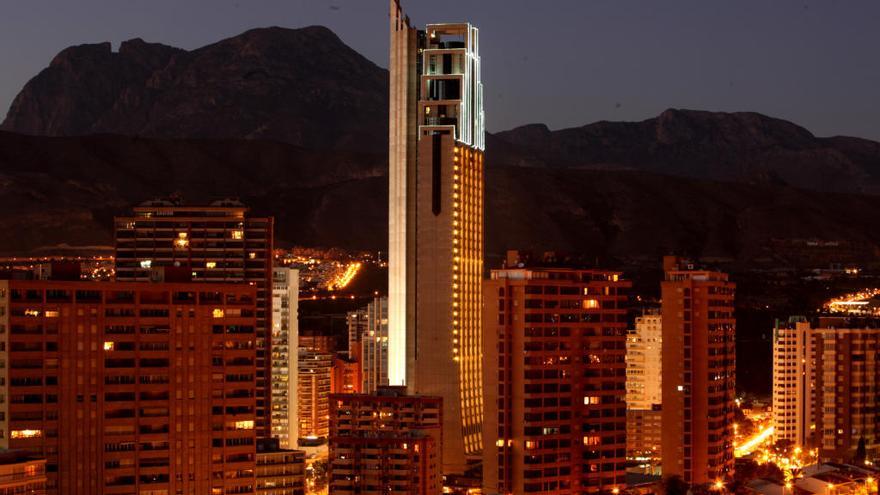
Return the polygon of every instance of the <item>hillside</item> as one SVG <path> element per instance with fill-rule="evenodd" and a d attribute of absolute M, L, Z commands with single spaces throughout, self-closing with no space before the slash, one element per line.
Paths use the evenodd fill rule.
<path fill-rule="evenodd" d="M 599 122 L 575 128 L 552 131 L 540 124 L 526 126 L 495 134 L 490 141 L 493 161 L 496 165 L 607 169 L 612 170 L 630 169 L 704 179 L 774 185 L 786 184 L 803 188 L 827 191 L 877 194 L 880 190 L 880 143 L 849 137 L 818 138 L 805 129 L 789 122 L 755 113 L 728 113 L 669 109 L 657 117 L 638 122 Z"/>
<path fill-rule="evenodd" d="M 268 28 L 257 29 L 190 51 L 135 39 L 123 42 L 115 53 L 107 43 L 69 47 L 61 51 L 46 68 L 29 81 L 15 99 L 0 129 L 29 135 L 80 136 L 100 133 L 179 139 L 229 139 L 272 140 L 326 152 L 353 151 L 383 155 L 387 150 L 387 72 L 342 43 L 336 35 L 322 26 L 298 29 Z M 638 122 L 599 122 L 569 129 L 551 130 L 541 123 L 489 135 L 486 155 L 493 166 L 633 170 L 703 179 L 770 185 L 786 185 L 822 191 L 877 194 L 880 190 L 880 143 L 849 137 L 819 138 L 796 124 L 754 113 L 727 113 L 669 109 L 657 117 Z M 492 107 L 486 109 L 491 123 Z"/>
<path fill-rule="evenodd" d="M 113 216 L 146 199 L 177 194 L 192 203 L 236 196 L 259 211 L 277 216 L 278 243 L 384 250 L 387 237 L 387 168 L 383 155 L 317 152 L 282 143 L 240 140 L 173 140 L 110 136 L 46 138 L 0 132 L 0 209 L 0 228 L 11 234 L 0 238 L 0 251 L 23 253 L 64 243 L 76 245 L 110 244 Z M 486 185 L 487 252 L 492 257 L 511 247 L 583 252 L 603 256 L 651 258 L 673 250 L 698 255 L 738 259 L 746 264 L 757 256 L 767 256 L 771 239 L 817 237 L 848 240 L 871 246 L 880 246 L 880 233 L 867 227 L 880 219 L 880 203 L 867 196 L 815 192 L 784 186 L 727 183 L 672 177 L 630 170 L 616 171 L 536 167 L 492 167 L 488 169 Z"/>

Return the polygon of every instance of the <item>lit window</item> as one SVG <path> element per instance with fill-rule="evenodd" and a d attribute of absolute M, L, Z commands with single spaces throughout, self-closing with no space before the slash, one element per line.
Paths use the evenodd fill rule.
<path fill-rule="evenodd" d="M 595 446 L 600 445 L 601 441 L 601 437 L 594 435 L 590 436 L 584 436 L 583 439 L 583 444 L 586 446 Z"/>
<path fill-rule="evenodd" d="M 528 449 L 533 449 L 537 448 L 537 443 L 538 442 L 529 440 L 525 442 L 525 448 Z"/>
<path fill-rule="evenodd" d="M 152 264 L 152 260 L 144 260 L 140 261 L 140 267 L 143 269 L 147 269 L 151 268 Z"/>
<path fill-rule="evenodd" d="M 178 238 L 174 240 L 174 245 L 175 249 L 181 250 L 185 250 L 189 245 L 188 233 L 182 232 L 178 234 Z"/>
<path fill-rule="evenodd" d="M 248 255 L 249 259 L 253 260 L 254 259 L 256 258 L 256 253 L 254 252 L 250 252 Z"/>
<path fill-rule="evenodd" d="M 502 439 L 498 439 L 496 442 L 496 447 L 503 447 L 504 445 L 504 440 Z"/>
<path fill-rule="evenodd" d="M 59 311 L 55 310 L 46 310 L 44 314 L 46 318 L 55 318 L 59 316 Z"/>
<path fill-rule="evenodd" d="M 599 304 L 598 300 L 594 299 L 584 299 L 582 303 L 583 310 L 584 309 L 595 309 L 599 307 Z"/>
<path fill-rule="evenodd" d="M 214 318 L 222 318 L 226 315 L 225 314 L 224 310 L 220 308 L 214 308 L 212 314 Z"/>
<path fill-rule="evenodd" d="M 214 261 L 210 261 L 206 262 L 206 268 L 208 269 L 212 269 L 216 268 L 216 262 Z"/>
<path fill-rule="evenodd" d="M 115 347 L 115 343 L 111 341 L 105 341 L 103 344 L 103 349 L 106 351 L 113 351 Z"/>
<path fill-rule="evenodd" d="M 597 396 L 585 396 L 583 399 L 585 405 L 595 405 L 600 403 L 600 398 Z"/>
<path fill-rule="evenodd" d="M 243 231 L 241 230 L 235 230 L 231 231 L 231 238 L 235 240 L 239 240 L 243 239 Z"/>
<path fill-rule="evenodd" d="M 42 437 L 42 430 L 37 430 L 26 429 L 22 430 L 11 430 L 11 438 L 15 439 L 38 438 Z"/>
<path fill-rule="evenodd" d="M 243 420 L 241 421 L 236 421 L 234 424 L 235 429 L 242 430 L 250 430 L 254 429 L 254 421 L 252 420 Z"/>

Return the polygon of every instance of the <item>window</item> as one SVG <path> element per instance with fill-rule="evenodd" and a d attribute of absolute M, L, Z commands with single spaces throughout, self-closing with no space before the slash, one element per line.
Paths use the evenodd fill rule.
<path fill-rule="evenodd" d="M 11 430 L 11 438 L 14 439 L 39 438 L 42 437 L 42 430 L 37 430 L 26 429 L 22 430 Z"/>
<path fill-rule="evenodd" d="M 586 446 L 596 446 L 600 444 L 601 443 L 601 439 L 599 436 L 595 435 L 590 435 L 592 436 L 584 436 L 583 439 L 583 444 Z"/>

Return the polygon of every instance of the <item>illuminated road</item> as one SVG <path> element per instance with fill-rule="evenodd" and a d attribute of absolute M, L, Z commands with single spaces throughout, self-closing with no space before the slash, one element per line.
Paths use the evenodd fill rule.
<path fill-rule="evenodd" d="M 742 457 L 750 454 L 767 441 L 771 439 L 774 431 L 774 426 L 768 426 L 744 442 L 736 446 L 735 451 L 735 457 Z"/>
<path fill-rule="evenodd" d="M 861 291 L 841 296 L 828 301 L 825 306 L 828 310 L 834 313 L 869 314 L 876 314 L 880 313 L 876 305 L 872 300 L 880 296 L 880 289 L 865 289 Z"/>
<path fill-rule="evenodd" d="M 362 267 L 362 263 L 358 262 L 354 262 L 347 265 L 344 271 L 333 280 L 329 285 L 328 290 L 340 290 L 348 286 L 358 273 Z"/>

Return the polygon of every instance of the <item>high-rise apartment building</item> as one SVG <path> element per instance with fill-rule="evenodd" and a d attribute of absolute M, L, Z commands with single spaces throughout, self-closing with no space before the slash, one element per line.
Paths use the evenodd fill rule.
<path fill-rule="evenodd" d="M 635 458 L 659 460 L 661 444 L 662 364 L 662 318 L 658 311 L 648 312 L 636 318 L 634 328 L 627 331 L 626 354 L 627 452 L 630 457 Z"/>
<path fill-rule="evenodd" d="M 339 394 L 330 397 L 330 462 L 328 475 L 331 494 L 368 493 L 390 493 L 412 495 L 438 495 L 441 491 L 440 452 L 442 441 L 441 419 L 442 413 L 442 399 L 438 397 L 412 396 L 406 395 L 404 387 L 380 387 L 374 394 Z"/>
<path fill-rule="evenodd" d="M 298 325 L 299 273 L 296 269 L 276 266 L 273 270 L 272 296 L 271 372 L 270 376 L 271 390 L 271 429 L 272 437 L 277 438 L 281 449 L 291 449 L 297 447 L 298 432 L 297 403 L 298 369 L 298 342 L 299 338 Z"/>
<path fill-rule="evenodd" d="M 618 272 L 561 268 L 523 267 L 493 271 L 484 286 L 485 409 L 483 451 L 483 493 L 508 495 L 530 493 L 557 494 L 608 493 L 625 486 L 626 426 L 625 392 L 626 290 L 632 283 L 621 280 Z"/>
<path fill-rule="evenodd" d="M 368 322 L 368 306 L 346 313 L 346 322 L 348 329 L 348 354 L 350 358 L 359 359 L 361 352 L 361 341 L 362 337 L 367 330 Z"/>
<path fill-rule="evenodd" d="M 329 422 L 329 396 L 331 392 L 331 381 L 333 356 L 301 348 L 299 352 L 298 369 L 298 404 L 299 434 L 300 438 L 317 439 L 326 439 L 328 435 Z"/>
<path fill-rule="evenodd" d="M 242 493 L 253 491 L 255 458 L 256 287 L 238 284 L 29 281 L 0 281 L 0 360 L 7 364 L 2 368 L 0 415 L 0 447 L 23 450 L 46 458 L 47 494 Z"/>
<path fill-rule="evenodd" d="M 734 459 L 733 430 L 735 407 L 735 333 L 734 302 L 735 286 L 725 273 L 696 269 L 677 257 L 665 257 L 664 261 L 665 279 L 662 283 L 662 471 L 664 476 L 679 475 L 689 484 L 699 485 L 732 478 Z"/>
<path fill-rule="evenodd" d="M 792 441 L 795 445 L 818 449 L 820 458 L 849 462 L 853 457 L 860 441 L 864 441 L 868 456 L 880 453 L 880 352 L 880 323 L 874 320 L 831 317 L 820 317 L 815 322 L 793 321 L 774 330 L 773 407 L 776 439 Z"/>
<path fill-rule="evenodd" d="M 134 208 L 131 216 L 117 217 L 115 221 L 116 255 L 116 279 L 120 281 L 149 281 L 156 276 L 157 268 L 172 272 L 182 272 L 194 281 L 205 282 L 253 284 L 256 288 L 257 306 L 256 344 L 257 348 L 257 429 L 261 436 L 269 436 L 271 424 L 271 345 L 273 218 L 253 216 L 246 207 L 235 201 L 220 201 L 207 206 L 186 206 L 165 201 L 153 201 Z"/>
<path fill-rule="evenodd" d="M 774 432 L 774 439 L 791 441 L 794 445 L 805 447 L 812 443 L 810 427 L 814 424 L 810 407 L 811 399 L 815 395 L 813 377 L 815 348 L 810 340 L 811 324 L 802 318 L 795 317 L 783 324 L 776 323 L 773 336 L 773 369 L 772 408 Z"/>
<path fill-rule="evenodd" d="M 284 449 L 278 447 L 278 439 L 264 439 L 259 441 L 256 457 L 256 495 L 305 495 L 305 451 Z"/>
<path fill-rule="evenodd" d="M 466 456 L 481 452 L 482 391 L 481 386 L 481 288 L 483 272 L 483 161 L 484 137 L 478 30 L 469 24 L 428 24 L 424 30 L 414 29 L 402 11 L 398 0 L 391 0 L 389 191 L 389 382 L 393 385 L 406 384 L 414 394 L 442 396 L 444 401 L 444 472 L 462 472 L 466 466 Z"/>
<path fill-rule="evenodd" d="M 380 387 L 389 385 L 388 368 L 388 301 L 386 297 L 376 297 L 366 308 L 366 327 L 361 338 L 361 367 L 362 385 L 361 392 L 366 393 L 373 393 Z"/>

